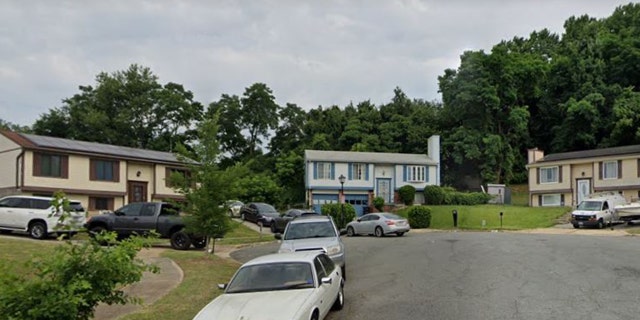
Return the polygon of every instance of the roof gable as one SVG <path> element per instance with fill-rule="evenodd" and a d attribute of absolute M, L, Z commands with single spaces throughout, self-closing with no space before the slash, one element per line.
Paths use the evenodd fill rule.
<path fill-rule="evenodd" d="M 312 150 L 305 150 L 305 161 L 312 161 L 345 162 L 367 163 L 388 164 L 406 164 L 429 165 L 438 165 L 435 161 L 424 154 L 385 153 L 373 152 L 336 151 Z"/>

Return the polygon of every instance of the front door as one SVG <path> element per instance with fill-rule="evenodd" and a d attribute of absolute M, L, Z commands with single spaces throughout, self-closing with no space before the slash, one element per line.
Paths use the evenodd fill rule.
<path fill-rule="evenodd" d="M 577 201 L 576 205 L 578 204 L 587 197 L 590 193 L 590 184 L 591 180 L 589 179 L 578 179 L 577 182 Z"/>
<path fill-rule="evenodd" d="M 377 195 L 378 197 L 382 197 L 384 199 L 385 203 L 393 203 L 392 200 L 391 179 L 383 178 L 385 179 L 381 178 L 377 180 Z"/>
<path fill-rule="evenodd" d="M 129 181 L 128 184 L 128 203 L 139 202 L 147 202 L 147 182 Z"/>

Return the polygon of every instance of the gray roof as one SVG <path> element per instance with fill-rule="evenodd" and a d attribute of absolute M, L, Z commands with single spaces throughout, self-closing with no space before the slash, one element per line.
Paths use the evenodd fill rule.
<path fill-rule="evenodd" d="M 437 163 L 426 155 L 424 154 L 383 153 L 371 152 L 336 151 L 305 150 L 305 160 L 310 161 L 344 162 L 368 163 L 389 164 L 406 164 L 429 165 L 437 165 Z"/>
<path fill-rule="evenodd" d="M 29 140 L 38 148 L 53 149 L 58 149 L 62 151 L 93 154 L 119 158 L 124 158 L 155 162 L 183 163 L 177 159 L 176 155 L 168 152 L 164 152 L 113 145 L 91 142 L 72 140 L 68 139 L 20 133 L 20 135 Z"/>
<path fill-rule="evenodd" d="M 543 158 L 536 162 L 543 162 L 558 161 L 574 159 L 578 159 L 598 157 L 613 156 L 625 155 L 630 154 L 640 154 L 640 145 L 631 145 L 629 146 L 624 146 L 608 148 L 596 149 L 582 151 L 578 151 L 561 153 L 556 153 L 547 155 Z"/>

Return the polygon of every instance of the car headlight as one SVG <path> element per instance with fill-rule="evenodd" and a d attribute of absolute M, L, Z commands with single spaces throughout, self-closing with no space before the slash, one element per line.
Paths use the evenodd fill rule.
<path fill-rule="evenodd" d="M 327 254 L 330 255 L 335 255 L 341 253 L 341 246 L 339 245 L 334 245 L 336 246 L 331 246 L 327 247 Z"/>

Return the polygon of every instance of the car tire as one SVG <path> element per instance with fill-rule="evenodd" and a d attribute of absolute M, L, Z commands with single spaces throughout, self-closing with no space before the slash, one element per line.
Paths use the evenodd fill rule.
<path fill-rule="evenodd" d="M 206 247 L 207 243 L 207 241 L 206 237 L 197 237 L 192 240 L 192 242 L 193 246 L 198 249 L 202 249 Z"/>
<path fill-rule="evenodd" d="M 46 238 L 47 236 L 47 228 L 45 223 L 41 222 L 34 222 L 29 225 L 28 232 L 30 236 L 34 239 L 41 240 Z"/>
<path fill-rule="evenodd" d="M 355 236 L 355 232 L 353 227 L 348 227 L 347 230 L 347 236 L 351 237 Z"/>
<path fill-rule="evenodd" d="M 173 249 L 178 250 L 188 250 L 191 245 L 191 239 L 188 234 L 187 234 L 183 231 L 174 232 L 171 236 L 170 242 Z"/>
<path fill-rule="evenodd" d="M 404 232 L 398 232 L 396 233 L 398 237 L 402 237 L 404 234 Z"/>
<path fill-rule="evenodd" d="M 604 223 L 602 219 L 598 220 L 597 228 L 599 229 L 603 229 L 604 227 Z"/>
<path fill-rule="evenodd" d="M 383 237 L 384 235 L 384 233 L 381 227 L 376 227 L 374 233 L 376 237 Z"/>
<path fill-rule="evenodd" d="M 319 314 L 318 310 L 314 310 L 314 311 L 310 319 L 311 320 L 319 320 Z"/>
<path fill-rule="evenodd" d="M 579 229 L 579 225 L 577 224 L 573 224 L 573 226 L 575 229 Z"/>
<path fill-rule="evenodd" d="M 332 310 L 342 310 L 344 306 L 344 293 L 343 286 L 341 283 L 340 287 L 339 292 L 333 305 L 332 306 Z"/>

